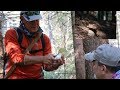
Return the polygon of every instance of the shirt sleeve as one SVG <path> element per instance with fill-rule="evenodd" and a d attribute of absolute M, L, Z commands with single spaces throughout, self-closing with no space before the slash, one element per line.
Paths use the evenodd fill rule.
<path fill-rule="evenodd" d="M 24 58 L 24 56 L 26 55 L 22 54 L 22 51 L 19 44 L 17 38 L 18 40 L 17 35 L 17 34 L 15 30 L 13 29 L 11 29 L 7 31 L 5 35 L 4 41 L 6 52 L 7 53 L 9 57 L 11 62 L 14 63 L 19 63 L 23 62 Z"/>
<path fill-rule="evenodd" d="M 46 54 L 52 53 L 51 41 L 50 40 L 48 36 L 44 34 L 45 47 L 43 54 L 44 55 L 48 55 Z"/>
<path fill-rule="evenodd" d="M 46 54 L 52 53 L 52 51 L 51 42 L 49 38 L 45 33 L 44 35 L 45 47 L 43 54 L 44 55 L 48 55 Z M 43 69 L 47 71 L 52 71 L 51 68 L 50 69 L 48 64 L 43 64 Z M 48 70 L 49 67 L 50 70 Z"/>

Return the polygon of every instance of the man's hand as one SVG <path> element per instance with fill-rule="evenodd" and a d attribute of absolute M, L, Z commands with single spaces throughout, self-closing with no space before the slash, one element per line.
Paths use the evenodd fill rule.
<path fill-rule="evenodd" d="M 51 71 L 55 70 L 59 68 L 59 66 L 63 65 L 65 62 L 63 54 L 61 58 L 62 59 L 55 59 L 55 57 L 52 61 L 52 64 L 51 65 L 47 65 L 44 69 L 47 71 Z"/>
<path fill-rule="evenodd" d="M 52 64 L 54 59 L 55 59 L 53 54 L 49 54 L 45 56 L 43 56 L 43 63 L 46 64 Z"/>
<path fill-rule="evenodd" d="M 55 69 L 59 69 L 57 68 L 65 63 L 64 56 L 62 54 L 61 59 L 54 59 L 52 65 L 52 67 Z"/>

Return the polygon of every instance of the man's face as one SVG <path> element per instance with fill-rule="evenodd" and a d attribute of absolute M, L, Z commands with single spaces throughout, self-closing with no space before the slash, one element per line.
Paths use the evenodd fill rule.
<path fill-rule="evenodd" d="M 97 79 L 103 79 L 104 77 L 104 73 L 103 66 L 99 66 L 98 63 L 98 61 L 93 61 L 92 64 L 93 73 L 95 74 Z"/>
<path fill-rule="evenodd" d="M 22 17 L 22 21 L 27 29 L 31 32 L 36 32 L 38 30 L 39 26 L 39 20 L 29 21 L 27 21 L 23 18 L 25 17 Z"/>

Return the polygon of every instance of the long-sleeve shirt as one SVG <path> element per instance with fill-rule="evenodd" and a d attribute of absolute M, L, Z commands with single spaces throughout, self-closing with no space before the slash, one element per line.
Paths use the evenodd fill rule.
<path fill-rule="evenodd" d="M 115 74 L 114 73 L 112 78 L 115 79 L 120 79 L 120 70 L 118 70 Z"/>
<path fill-rule="evenodd" d="M 23 54 L 24 49 L 21 48 L 18 42 L 18 38 L 17 33 L 15 29 L 10 29 L 6 32 L 5 37 L 5 43 L 4 41 L 6 52 L 8 53 L 9 57 L 9 59 L 7 63 L 6 70 L 5 69 L 6 73 L 10 70 L 10 69 L 14 63 L 19 63 L 24 61 L 24 58 L 25 54 Z M 30 79 L 35 78 L 41 78 L 42 76 L 42 64 L 34 64 L 30 65 L 18 66 L 17 67 L 14 72 L 13 72 L 9 78 L 10 79 L 17 79 L 32 78 Z M 37 52 L 33 54 L 29 54 L 29 55 L 33 56 L 40 55 L 38 56 L 46 55 L 50 53 L 51 53 L 51 44 L 50 40 L 48 36 L 44 34 L 45 47 L 44 52 L 42 51 Z M 31 42 L 28 37 L 26 37 L 23 33 L 23 39 L 21 43 L 21 46 L 25 48 L 27 48 Z M 42 48 L 41 38 L 40 40 L 39 38 L 38 42 L 35 43 L 32 49 L 33 50 L 37 50 Z"/>

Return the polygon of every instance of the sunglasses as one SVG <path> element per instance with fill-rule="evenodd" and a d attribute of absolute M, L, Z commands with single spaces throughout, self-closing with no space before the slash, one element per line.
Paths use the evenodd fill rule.
<path fill-rule="evenodd" d="M 40 13 L 40 11 L 28 11 L 21 13 L 21 15 L 26 14 L 24 15 L 30 16 L 35 15 L 39 15 Z"/>

